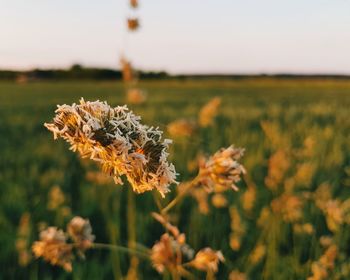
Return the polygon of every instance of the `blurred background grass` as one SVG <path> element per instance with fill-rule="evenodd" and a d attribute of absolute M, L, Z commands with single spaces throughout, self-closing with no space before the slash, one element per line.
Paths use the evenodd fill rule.
<path fill-rule="evenodd" d="M 281 220 L 273 222 L 276 229 L 269 227 L 268 232 L 256 224 L 262 209 L 280 194 L 272 191 L 264 185 L 269 171 L 268 161 L 272 154 L 282 148 L 293 151 L 291 173 L 306 162 L 310 167 L 303 183 L 299 183 L 299 190 L 313 192 L 325 181 L 331 186 L 333 197 L 342 200 L 348 199 L 350 192 L 350 146 L 350 80 L 291 80 L 261 79 L 232 80 L 144 81 L 138 85 L 149 93 L 145 104 L 128 106 L 147 124 L 160 127 L 168 138 L 165 125 L 179 118 L 197 119 L 200 108 L 215 96 L 222 98 L 222 104 L 214 126 L 200 130 L 191 138 L 177 138 L 171 148 L 170 157 L 179 174 L 179 181 L 191 179 L 197 172 L 188 170 L 188 163 L 195 159 L 199 151 L 210 154 L 233 143 L 237 146 L 247 148 L 242 162 L 248 171 L 249 181 L 242 182 L 238 193 L 232 192 L 227 195 L 229 207 L 217 208 L 210 205 L 210 212 L 206 215 L 199 212 L 197 202 L 189 197 L 178 208 L 180 214 L 172 218 L 186 234 L 188 243 L 196 250 L 208 246 L 222 251 L 227 261 L 221 267 L 217 279 L 226 279 L 231 271 L 236 269 L 248 273 L 252 279 L 304 279 L 311 274 L 311 264 L 323 253 L 318 241 L 320 236 L 330 234 L 336 236 L 339 249 L 344 256 L 339 265 L 347 264 L 350 241 L 347 224 L 335 233 L 327 227 L 325 217 L 312 206 L 303 205 L 303 222 L 310 222 L 315 230 L 310 236 L 300 238 L 293 233 L 292 224 Z M 0 82 L 0 246 L 1 279 L 107 279 L 126 274 L 129 266 L 128 256 L 104 251 L 89 251 L 86 261 L 76 260 L 72 275 L 41 261 L 21 261 L 16 245 L 17 240 L 25 235 L 26 243 L 21 247 L 27 247 L 38 238 L 38 230 L 48 224 L 63 227 L 74 214 L 90 219 L 97 242 L 110 242 L 120 244 L 127 244 L 128 235 L 126 218 L 127 185 L 121 187 L 114 185 L 113 181 L 101 182 L 89 179 L 88 174 L 95 174 L 97 167 L 79 159 L 78 155 L 68 150 L 68 145 L 61 140 L 54 142 L 51 134 L 44 128 L 43 123 L 51 121 L 57 104 L 78 102 L 81 96 L 86 100 L 105 100 L 112 106 L 125 105 L 125 89 L 122 83 L 116 82 L 39 82 L 20 85 L 12 83 Z M 136 196 L 137 242 L 151 247 L 164 230 L 150 217 L 149 212 L 157 210 L 151 192 Z M 229 244 L 231 230 L 230 205 L 238 209 L 245 229 L 238 250 L 232 250 Z M 268 247 L 265 259 L 257 264 L 249 264 L 248 257 L 257 244 L 262 242 Z M 256 187 L 256 198 L 251 211 L 244 211 L 241 206 L 242 196 L 251 184 Z M 139 275 L 141 279 L 154 279 L 161 278 L 148 262 L 140 260 Z M 307 138 L 312 139 L 314 152 L 308 157 L 295 156 L 296 152 L 303 149 Z M 265 121 L 269 127 L 277 127 L 279 141 L 272 141 L 260 125 Z M 49 205 L 57 196 L 54 192 L 55 186 L 62 190 L 63 196 L 55 207 Z M 26 214 L 29 220 L 26 231 L 20 228 Z M 171 193 L 165 200 L 169 201 L 176 193 L 174 185 Z M 199 279 L 205 275 L 198 274 Z"/>

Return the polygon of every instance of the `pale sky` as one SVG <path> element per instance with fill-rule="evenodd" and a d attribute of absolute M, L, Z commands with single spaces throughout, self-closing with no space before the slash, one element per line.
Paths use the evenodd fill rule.
<path fill-rule="evenodd" d="M 135 12 L 130 11 L 125 0 L 0 0 L 0 68 L 25 69 L 36 67 L 66 67 L 74 63 L 90 66 L 118 68 L 118 63 L 121 52 L 125 53 L 137 68 L 148 70 L 164 70 L 174 73 L 270 73 L 284 72 L 315 73 L 337 73 L 350 74 L 350 0 L 140 0 L 141 7 Z M 139 15 L 142 27 L 137 33 L 127 34 L 125 20 L 128 15 Z"/>

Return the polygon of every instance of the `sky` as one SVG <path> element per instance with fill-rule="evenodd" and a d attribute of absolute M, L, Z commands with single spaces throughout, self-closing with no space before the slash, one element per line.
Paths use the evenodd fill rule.
<path fill-rule="evenodd" d="M 350 74 L 350 0 L 140 0 L 140 8 L 136 11 L 131 11 L 126 0 L 0 0 L 0 69 L 30 69 L 35 67 L 48 68 L 68 67 L 74 63 L 89 66 L 119 68 L 119 57 L 123 54 L 128 57 L 136 68 L 146 70 L 164 70 L 174 74 L 181 73 L 323 73 Z M 141 23 L 141 29 L 131 34 L 126 31 L 126 20 L 127 16 L 138 16 Z"/>

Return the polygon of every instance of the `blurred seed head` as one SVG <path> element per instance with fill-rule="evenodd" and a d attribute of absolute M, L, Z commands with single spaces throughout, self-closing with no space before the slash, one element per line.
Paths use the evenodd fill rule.
<path fill-rule="evenodd" d="M 85 250 L 91 247 L 95 237 L 92 233 L 92 229 L 89 220 L 76 216 L 71 220 L 67 226 L 67 232 L 72 239 L 77 245 L 77 247 L 81 250 Z"/>
<path fill-rule="evenodd" d="M 134 82 L 136 79 L 136 73 L 133 68 L 131 62 L 127 60 L 123 55 L 120 59 L 120 64 L 122 72 L 123 81 L 126 83 Z"/>
<path fill-rule="evenodd" d="M 47 208 L 50 210 L 54 210 L 58 208 L 62 205 L 63 205 L 65 201 L 65 197 L 64 194 L 61 189 L 57 184 L 50 189 L 48 196 L 48 201 Z"/>
<path fill-rule="evenodd" d="M 227 148 L 223 148 L 210 157 L 206 160 L 200 163 L 200 168 L 198 178 L 199 184 L 205 187 L 209 192 L 214 190 L 217 186 L 227 189 L 231 189 L 238 190 L 237 186 L 234 184 L 241 180 L 241 175 L 246 172 L 244 168 L 238 161 L 243 155 L 244 150 L 240 148 L 235 148 L 231 146 Z"/>
<path fill-rule="evenodd" d="M 133 8 L 137 8 L 139 4 L 138 1 L 139 0 L 130 0 L 130 2 L 129 2 L 131 7 Z"/>
<path fill-rule="evenodd" d="M 326 248 L 333 244 L 334 242 L 333 238 L 330 236 L 321 236 L 319 240 L 320 244 L 324 247 Z"/>
<path fill-rule="evenodd" d="M 323 280 L 330 279 L 330 272 L 332 272 L 334 268 L 335 262 L 338 256 L 338 247 L 335 245 L 330 245 L 326 250 L 325 252 L 317 261 L 313 262 L 311 266 L 312 276 L 311 276 L 306 279 L 311 280 Z"/>
<path fill-rule="evenodd" d="M 330 185 L 327 183 L 322 183 L 316 190 L 313 195 L 315 202 L 316 206 L 320 209 L 322 210 L 326 208 L 326 205 L 328 201 L 332 199 L 331 185 Z"/>
<path fill-rule="evenodd" d="M 241 247 L 241 236 L 235 233 L 231 233 L 230 235 L 230 239 L 229 243 L 232 250 L 235 251 L 239 251 Z"/>
<path fill-rule="evenodd" d="M 261 209 L 260 215 L 257 221 L 257 225 L 262 228 L 266 227 L 269 223 L 268 222 L 270 219 L 272 214 L 270 208 L 266 206 Z"/>
<path fill-rule="evenodd" d="M 30 214 L 26 212 L 21 216 L 17 232 L 17 237 L 15 246 L 18 253 L 18 262 L 20 266 L 27 266 L 31 260 L 30 247 L 29 245 L 31 232 L 31 219 Z"/>
<path fill-rule="evenodd" d="M 229 276 L 229 280 L 246 280 L 248 279 L 245 273 L 241 272 L 238 270 L 234 270 L 230 272 Z"/>
<path fill-rule="evenodd" d="M 241 241 L 246 231 L 246 229 L 245 225 L 242 220 L 241 216 L 237 207 L 235 206 L 231 206 L 229 212 L 230 212 L 231 224 L 230 245 L 231 249 L 235 251 L 239 250 L 241 246 Z"/>
<path fill-rule="evenodd" d="M 200 126 L 202 127 L 206 127 L 210 126 L 214 124 L 214 120 L 218 113 L 221 102 L 221 98 L 217 97 L 215 97 L 212 99 L 206 104 L 202 107 L 199 113 L 198 121 Z"/>
<path fill-rule="evenodd" d="M 266 187 L 273 191 L 276 191 L 281 183 L 283 182 L 284 177 L 290 166 L 290 163 L 288 155 L 286 151 L 282 150 L 279 150 L 273 154 L 270 158 L 268 162 L 268 174 L 265 180 Z"/>
<path fill-rule="evenodd" d="M 310 162 L 306 162 L 306 163 L 299 164 L 297 167 L 297 171 L 293 178 L 295 182 L 295 184 L 309 187 L 311 183 L 311 181 L 314 175 L 316 170 L 316 166 L 315 164 Z"/>
<path fill-rule="evenodd" d="M 187 274 L 187 272 L 182 265 L 184 261 L 193 259 L 194 254 L 194 250 L 186 243 L 186 238 L 184 233 L 180 233 L 179 229 L 171 224 L 168 220 L 168 216 L 163 216 L 157 213 L 152 213 L 152 215 L 157 221 L 161 223 L 168 232 L 162 235 L 159 241 L 156 242 L 152 248 L 151 255 L 151 260 L 154 267 L 159 273 L 164 273 L 165 270 L 178 273 L 179 275 L 183 275 Z"/>
<path fill-rule="evenodd" d="M 286 135 L 282 134 L 281 130 L 278 123 L 269 121 L 261 121 L 260 125 L 266 137 L 269 142 L 268 143 L 274 148 L 281 149 L 285 149 L 287 150 L 290 146 L 290 139 L 289 135 Z"/>
<path fill-rule="evenodd" d="M 129 31 L 134 31 L 138 30 L 140 26 L 139 19 L 137 18 L 128 18 L 127 21 L 127 26 Z"/>
<path fill-rule="evenodd" d="M 224 257 L 221 252 L 222 251 L 215 251 L 210 248 L 205 248 L 197 252 L 197 253 L 195 257 L 190 263 L 191 266 L 199 270 L 217 272 L 218 268 L 219 262 L 223 262 L 225 261 Z"/>
<path fill-rule="evenodd" d="M 55 227 L 50 227 L 40 232 L 40 240 L 35 242 L 32 246 L 32 251 L 37 258 L 41 257 L 46 261 L 53 265 L 61 266 L 68 272 L 72 272 L 72 261 L 74 258 L 74 251 L 81 257 L 84 258 L 84 254 L 86 250 L 92 247 L 94 238 L 96 238 L 92 234 L 92 229 L 88 220 L 82 218 L 77 216 L 72 219 L 67 226 L 67 233 Z M 69 236 L 74 243 L 67 243 L 67 236 Z"/>
<path fill-rule="evenodd" d="M 344 221 L 343 216 L 343 212 L 341 206 L 341 202 L 338 200 L 330 200 L 326 202 L 324 210 L 325 215 L 328 228 L 333 232 L 335 232 L 339 231 L 340 227 L 343 223 Z"/>
<path fill-rule="evenodd" d="M 136 88 L 132 88 L 127 91 L 127 96 L 126 100 L 128 104 L 141 104 L 145 102 L 147 98 L 147 96 L 146 92 L 140 89 Z"/>
<path fill-rule="evenodd" d="M 312 235 L 314 232 L 314 228 L 312 224 L 308 223 L 301 224 L 297 223 L 293 225 L 293 230 L 295 234 L 303 234 Z"/>
<path fill-rule="evenodd" d="M 296 222 L 300 220 L 303 216 L 303 202 L 301 198 L 295 195 L 284 193 L 279 197 L 274 199 L 271 203 L 271 208 L 274 213 L 281 215 L 282 219 L 286 222 Z"/>
<path fill-rule="evenodd" d="M 242 207 L 245 211 L 249 212 L 253 209 L 256 198 L 256 191 L 255 187 L 250 186 L 243 194 L 241 198 L 242 206 Z"/>
<path fill-rule="evenodd" d="M 161 236 L 160 241 L 156 242 L 152 248 L 151 257 L 152 264 L 156 270 L 160 273 L 164 273 L 167 268 L 169 271 L 176 270 L 179 265 L 177 254 L 177 250 L 180 246 L 173 237 L 166 233 Z"/>
<path fill-rule="evenodd" d="M 167 130 L 170 136 L 175 137 L 173 138 L 180 137 L 189 137 L 193 135 L 196 129 L 196 125 L 194 122 L 184 119 L 179 119 L 172 122 L 167 125 Z"/>
<path fill-rule="evenodd" d="M 258 263 L 263 259 L 266 254 L 266 246 L 264 244 L 258 243 L 252 251 L 249 257 L 249 261 L 254 265 Z"/>
<path fill-rule="evenodd" d="M 227 198 L 224 195 L 220 193 L 217 193 L 213 195 L 211 199 L 213 206 L 217 208 L 223 208 L 227 206 L 228 204 Z"/>
<path fill-rule="evenodd" d="M 32 249 L 34 254 L 37 258 L 41 257 L 48 262 L 53 265 L 61 266 L 67 271 L 72 271 L 72 259 L 73 261 L 72 245 L 66 243 L 66 237 L 63 231 L 59 230 L 55 227 L 50 227 L 40 233 L 40 241 L 37 241 L 33 244 Z"/>

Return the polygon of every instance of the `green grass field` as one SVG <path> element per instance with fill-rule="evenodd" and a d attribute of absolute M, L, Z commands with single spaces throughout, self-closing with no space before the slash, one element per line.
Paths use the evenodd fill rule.
<path fill-rule="evenodd" d="M 187 197 L 173 212 L 172 220 L 186 235 L 188 244 L 196 250 L 209 246 L 222 251 L 227 261 L 220 266 L 216 279 L 227 279 L 231 271 L 238 270 L 246 273 L 248 279 L 305 279 L 315 273 L 315 264 L 326 251 L 319 241 L 320 236 L 331 236 L 337 249 L 332 265 L 324 266 L 328 279 L 350 279 L 350 236 L 349 231 L 350 209 L 345 202 L 350 196 L 350 81 L 322 80 L 285 80 L 259 79 L 235 81 L 223 80 L 141 82 L 139 86 L 148 92 L 146 104 L 128 106 L 148 125 L 157 126 L 166 132 L 167 124 L 179 118 L 196 119 L 200 108 L 214 96 L 222 97 L 222 103 L 214 126 L 200 129 L 190 138 L 175 138 L 170 150 L 170 158 L 179 173 L 178 181 L 189 180 L 196 175 L 196 170 L 188 171 L 188 163 L 194 160 L 199 152 L 210 154 L 231 144 L 247 149 L 242 161 L 247 171 L 247 178 L 241 182 L 239 191 L 225 194 L 230 205 L 222 208 L 215 208 L 209 199 L 210 212 L 205 215 L 200 212 L 195 198 Z M 40 226 L 53 225 L 63 228 L 72 216 L 79 215 L 90 219 L 97 242 L 127 245 L 129 233 L 127 203 L 129 198 L 127 183 L 122 187 L 115 185 L 112 180 L 102 185 L 87 179 L 87 174 L 99 167 L 81 160 L 78 155 L 70 151 L 63 140 L 54 141 L 52 135 L 42 124 L 51 121 L 57 104 L 70 104 L 81 99 L 106 101 L 112 106 L 125 105 L 125 87 L 120 83 L 69 82 L 61 83 L 36 83 L 20 85 L 2 82 L 0 86 L 0 260 L 1 266 L 0 279 L 119 279 L 128 272 L 129 258 L 128 254 L 98 250 L 89 250 L 86 260 L 75 259 L 72 274 L 33 258 L 20 266 L 16 241 L 21 238 L 28 249 L 38 237 Z M 151 248 L 165 230 L 149 214 L 158 209 L 150 192 L 135 196 L 137 242 Z M 323 209 L 315 204 L 315 192 L 322 185 L 328 184 L 329 199 L 336 207 Z M 138 270 L 140 279 L 163 279 L 147 260 L 140 259 Z M 50 192 L 53 186 L 59 186 L 65 195 L 58 207 L 50 207 Z M 303 203 L 290 206 L 271 202 L 285 194 L 297 197 Z M 266 178 L 273 176 L 273 167 L 281 174 L 274 189 L 266 185 Z M 278 152 L 283 155 L 281 161 L 288 160 L 287 168 L 280 171 L 278 159 L 272 167 L 271 158 Z M 254 198 L 251 207 L 243 206 L 244 195 L 250 188 L 254 188 Z M 258 261 L 252 261 L 252 252 L 261 243 L 266 251 Z M 314 229 L 311 234 L 297 232 L 294 225 L 301 225 L 310 223 Z M 28 229 L 20 231 L 19 224 L 24 213 L 29 213 Z M 176 186 L 172 186 L 172 192 L 161 202 L 164 206 L 176 193 Z M 232 248 L 232 235 L 238 237 L 240 245 L 236 249 Z M 240 219 L 231 220 L 233 209 L 237 209 Z M 290 212 L 302 214 L 294 219 L 285 218 Z M 193 272 L 199 280 L 205 278 L 205 274 Z M 265 220 L 260 216 L 263 209 L 269 213 Z"/>

